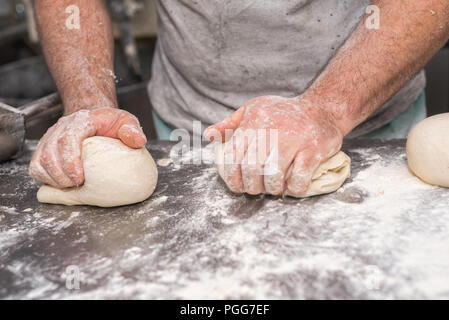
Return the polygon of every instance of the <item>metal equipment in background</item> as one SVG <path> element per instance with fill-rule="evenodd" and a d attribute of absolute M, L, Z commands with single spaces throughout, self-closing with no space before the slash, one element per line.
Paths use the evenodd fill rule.
<path fill-rule="evenodd" d="M 151 111 L 151 107 L 147 93 L 146 86 L 151 76 L 151 63 L 156 41 L 154 36 L 155 18 L 154 8 L 150 0 L 106 0 L 105 4 L 112 18 L 116 42 L 114 66 L 116 78 L 118 100 L 121 108 L 130 112 L 138 117 L 146 135 L 150 138 L 156 138 Z M 14 110 L 20 113 L 16 108 L 33 102 L 56 91 L 56 86 L 47 67 L 38 42 L 34 13 L 33 0 L 0 0 L 0 100 L 3 104 L 5 110 Z M 39 117 L 33 117 L 27 120 L 26 131 L 26 139 L 39 139 L 49 127 L 53 125 L 63 112 L 48 112 Z M 4 135 L 0 143 L 1 147 L 9 143 L 20 145 L 13 139 Z"/>
<path fill-rule="evenodd" d="M 60 113 L 62 110 L 61 102 L 59 94 L 55 93 L 18 108 L 15 108 L 0 102 L 0 163 L 20 155 L 25 141 L 26 131 L 27 124 L 32 121 L 51 113 Z"/>
<path fill-rule="evenodd" d="M 156 14 L 154 4 L 151 0 L 104 0 L 113 22 L 115 38 L 116 39 L 114 68 L 117 81 L 117 92 L 120 108 L 129 111 L 138 117 L 146 135 L 152 140 L 156 137 L 151 111 L 152 107 L 147 94 L 147 84 L 150 79 L 152 60 L 156 43 Z M 22 112 L 14 109 L 37 100 L 57 90 L 52 78 L 49 72 L 39 46 L 34 15 L 33 0 L 0 0 L 0 99 L 5 109 Z M 449 48 L 447 44 L 429 63 L 426 67 L 427 79 L 427 106 L 429 115 L 449 111 L 449 59 Z M 54 124 L 61 113 L 53 113 L 49 112 L 39 117 L 33 117 L 27 120 L 26 131 L 26 139 L 39 139 L 50 126 Z M 3 137 L 0 145 L 11 143 L 17 145 L 16 141 Z"/>
<path fill-rule="evenodd" d="M 34 14 L 34 1 L 30 0 L 18 0 L 16 1 L 0 0 L 0 43 L 3 47 L 8 44 L 13 43 L 19 40 L 25 41 L 33 50 L 37 50 L 37 45 L 39 40 L 38 36 L 37 27 Z"/>

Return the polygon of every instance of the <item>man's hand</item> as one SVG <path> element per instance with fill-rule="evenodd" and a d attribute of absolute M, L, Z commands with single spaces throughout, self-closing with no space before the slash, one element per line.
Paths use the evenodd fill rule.
<path fill-rule="evenodd" d="M 41 182 L 60 188 L 81 185 L 84 181 L 84 174 L 81 158 L 81 147 L 83 139 L 96 135 L 117 138 L 132 148 L 141 148 L 146 144 L 146 138 L 136 117 L 125 111 L 117 109 L 116 90 L 113 71 L 113 39 L 112 26 L 102 0 L 75 0 L 67 1 L 35 0 L 35 10 L 40 38 L 45 58 L 62 98 L 66 116 L 61 118 L 56 125 L 50 128 L 40 141 L 30 165 L 30 175 Z M 79 7 L 80 28 L 70 29 L 66 27 L 67 14 L 66 9 L 70 4 Z M 104 106 L 100 110 L 93 106 Z"/>
<path fill-rule="evenodd" d="M 338 151 L 342 142 L 342 138 L 383 104 L 415 74 L 422 69 L 425 64 L 449 39 L 449 0 L 429 0 L 391 1 L 375 0 L 372 4 L 378 6 L 380 12 L 381 26 L 377 31 L 366 28 L 364 19 L 314 82 L 299 98 L 287 99 L 280 97 L 262 97 L 251 100 L 225 120 L 207 129 L 204 135 L 210 140 L 223 139 L 226 129 L 234 130 L 233 139 L 227 140 L 225 147 L 224 179 L 231 190 L 237 193 L 246 192 L 252 194 L 267 193 L 280 194 L 286 190 L 295 195 L 305 190 L 310 182 L 313 173 L 320 163 L 325 161 Z M 248 134 L 249 129 L 278 129 L 278 156 L 269 145 L 266 152 L 260 152 L 259 136 L 255 134 Z M 256 152 L 255 161 L 247 161 Z"/>
<path fill-rule="evenodd" d="M 205 137 L 210 140 L 224 139 L 227 130 L 234 130 L 233 139 L 228 139 L 224 148 L 225 157 L 224 170 L 225 181 L 230 190 L 236 193 L 245 192 L 251 194 L 267 193 L 281 196 L 288 188 L 289 194 L 298 195 L 305 191 L 309 185 L 313 174 L 319 165 L 338 152 L 342 145 L 343 134 L 332 114 L 327 110 L 319 105 L 314 105 L 310 101 L 300 97 L 292 99 L 275 96 L 266 96 L 252 99 L 226 119 L 208 128 L 205 132 Z M 277 139 L 270 141 L 270 129 L 277 133 Z M 266 131 L 266 135 L 257 134 L 261 129 Z M 231 156 L 233 161 L 228 160 Z"/>
<path fill-rule="evenodd" d="M 61 188 L 76 186 L 81 185 L 84 181 L 84 173 L 81 158 L 81 146 L 84 139 L 95 135 L 121 139 L 120 140 L 131 148 L 140 148 L 144 146 L 146 142 L 146 138 L 140 126 L 137 118 L 133 115 L 125 111 L 114 108 L 101 108 L 92 110 L 82 110 L 63 117 L 53 126 L 51 127 L 41 139 L 33 156 L 30 166 L 29 172 L 32 177 L 46 184 Z"/>

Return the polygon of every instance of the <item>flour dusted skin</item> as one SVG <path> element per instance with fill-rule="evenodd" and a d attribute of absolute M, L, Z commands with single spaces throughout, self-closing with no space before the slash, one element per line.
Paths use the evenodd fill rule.
<path fill-rule="evenodd" d="M 288 189 L 285 194 L 286 195 L 298 198 L 302 198 L 331 193 L 339 189 L 350 176 L 350 167 L 351 161 L 350 157 L 343 152 L 340 151 L 332 157 L 320 165 L 315 171 L 312 177 L 312 180 L 307 190 L 300 194 L 291 193 Z M 215 147 L 215 161 L 218 173 L 224 181 L 224 166 L 225 162 L 224 151 L 224 144 L 217 143 Z M 287 173 L 288 176 L 291 173 Z"/>

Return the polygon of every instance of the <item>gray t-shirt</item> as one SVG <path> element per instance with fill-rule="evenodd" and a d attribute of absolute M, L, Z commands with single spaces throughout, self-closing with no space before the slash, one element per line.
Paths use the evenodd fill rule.
<path fill-rule="evenodd" d="M 182 0 L 155 0 L 158 14 L 158 41 L 154 58 L 152 78 L 149 85 L 149 94 L 153 107 L 162 119 L 174 127 L 192 130 L 192 120 L 199 120 L 206 126 L 219 122 L 251 98 L 266 95 L 278 95 L 286 97 L 294 97 L 305 91 L 357 26 L 371 0 L 365 0 Z M 414 102 L 425 87 L 425 77 L 422 70 L 393 97 L 367 120 L 353 131 L 351 136 L 363 135 L 388 123 L 405 110 Z"/>

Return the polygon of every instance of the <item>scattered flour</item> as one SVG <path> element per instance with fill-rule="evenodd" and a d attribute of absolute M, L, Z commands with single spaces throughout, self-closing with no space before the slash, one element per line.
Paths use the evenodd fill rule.
<path fill-rule="evenodd" d="M 176 185 L 176 193 L 168 193 L 169 184 L 162 181 L 152 198 L 123 215 L 119 210 L 92 215 L 80 209 L 61 215 L 56 209 L 50 214 L 39 209 L 33 215 L 2 206 L 0 212 L 4 215 L 0 224 L 6 219 L 17 219 L 18 215 L 30 216 L 26 222 L 12 224 L 8 230 L 0 230 L 0 254 L 32 239 L 39 232 L 45 232 L 48 238 L 44 252 L 53 255 L 57 241 L 65 241 L 69 235 L 75 241 L 64 243 L 71 255 L 63 256 L 63 261 L 53 262 L 59 254 L 49 258 L 59 269 L 75 262 L 81 270 L 81 290 L 69 291 L 54 286 L 64 284 L 65 278 L 61 278 L 61 284 L 48 276 L 47 266 L 36 266 L 32 260 L 14 260 L 8 270 L 19 285 L 28 286 L 20 280 L 34 272 L 36 279 L 32 284 L 34 289 L 16 297 L 59 299 L 63 298 L 86 299 L 140 298 L 155 299 L 282 299 L 342 299 L 449 298 L 449 195 L 447 190 L 426 185 L 407 170 L 405 155 L 402 151 L 382 156 L 375 148 L 350 150 L 355 159 L 363 159 L 363 167 L 354 171 L 351 179 L 335 194 L 300 200 L 290 198 L 258 197 L 230 194 L 218 177 L 214 166 L 202 166 L 200 171 L 193 162 L 214 160 L 213 146 L 201 150 L 195 149 L 177 157 L 170 157 L 171 163 L 163 168 Z"/>

